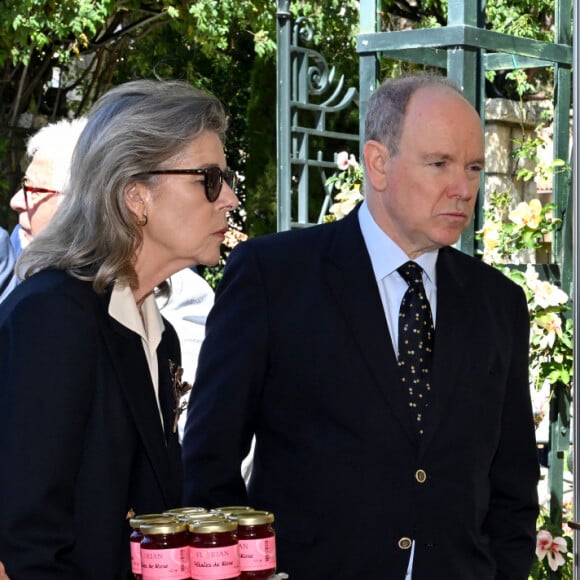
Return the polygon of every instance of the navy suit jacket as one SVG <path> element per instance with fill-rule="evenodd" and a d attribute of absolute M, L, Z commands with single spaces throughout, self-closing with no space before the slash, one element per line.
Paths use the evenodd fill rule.
<path fill-rule="evenodd" d="M 179 443 L 173 431 L 172 400 L 168 359 L 180 364 L 179 342 L 168 322 L 158 349 L 160 397 L 166 428 L 164 433 L 140 337 L 111 318 L 107 312 L 110 293 L 99 297 L 89 284 L 58 271 L 43 271 L 20 284 L 0 307 L 0 463 L 3 475 L 0 479 L 0 558 L 13 580 L 131 579 L 129 549 L 130 528 L 126 517 L 130 508 L 137 513 L 159 512 L 180 505 L 182 475 Z"/>
<path fill-rule="evenodd" d="M 299 580 L 356 580 L 372 578 L 404 580 L 411 538 L 416 542 L 412 580 L 526 580 L 534 556 L 538 467 L 528 381 L 528 314 L 523 291 L 496 270 L 451 248 L 441 248 L 437 264 L 437 317 L 431 405 L 426 421 L 426 434 L 420 443 L 412 426 L 381 301 L 355 211 L 345 220 L 300 231 L 253 239 L 238 246 L 230 256 L 207 326 L 183 440 L 186 504 L 215 505 L 247 504 L 274 512 L 280 570 Z M 240 464 L 255 433 L 256 443 L 252 477 L 247 492 L 240 476 Z"/>

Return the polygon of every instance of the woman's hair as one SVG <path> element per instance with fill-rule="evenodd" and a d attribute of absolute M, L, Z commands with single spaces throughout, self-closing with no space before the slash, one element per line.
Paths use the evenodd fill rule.
<path fill-rule="evenodd" d="M 27 277 L 40 270 L 51 268 L 62 270 L 79 279 L 92 281 L 95 291 L 101 293 L 115 280 L 132 287 L 138 286 L 134 265 L 136 251 L 142 241 L 142 235 L 135 216 L 125 204 L 125 190 L 137 174 L 157 169 L 165 162 L 179 155 L 197 136 L 206 131 L 214 132 L 224 143 L 227 121 L 223 108 L 218 99 L 181 81 L 137 80 L 112 88 L 98 100 L 89 112 L 87 125 L 79 138 L 72 157 L 69 185 L 53 218 L 22 253 L 17 269 Z"/>
<path fill-rule="evenodd" d="M 375 140 L 386 146 L 392 156 L 396 156 L 398 152 L 405 114 L 410 99 L 417 90 L 424 88 L 432 89 L 443 88 L 453 91 L 463 96 L 459 88 L 452 80 L 440 75 L 428 73 L 386 80 L 374 91 L 369 100 L 365 120 L 365 140 Z"/>

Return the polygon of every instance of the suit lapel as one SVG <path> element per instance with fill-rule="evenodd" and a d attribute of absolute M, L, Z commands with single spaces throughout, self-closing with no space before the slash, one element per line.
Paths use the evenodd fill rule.
<path fill-rule="evenodd" d="M 170 489 L 171 471 L 167 450 L 167 445 L 161 423 L 158 407 L 150 374 L 140 337 L 113 319 L 105 312 L 104 321 L 101 327 L 105 340 L 119 383 L 125 394 L 128 405 L 144 447 L 145 451 L 149 457 L 152 468 L 156 475 L 167 505 L 171 505 L 174 491 Z M 162 366 L 164 360 L 160 360 L 160 366 L 161 370 L 160 375 L 164 375 Z M 106 298 L 105 311 L 107 309 L 109 294 Z"/>
<path fill-rule="evenodd" d="M 380 395 L 407 434 L 411 442 L 416 443 L 417 438 L 412 428 L 406 401 L 400 386 L 396 357 L 371 263 L 358 222 L 358 209 L 337 224 L 335 238 L 325 259 L 325 268 L 326 280 L 342 314 L 352 332 L 353 339 L 358 346 L 360 354 L 366 362 Z"/>
<path fill-rule="evenodd" d="M 447 407 L 459 382 L 458 377 L 464 374 L 462 370 L 466 360 L 462 354 L 470 347 L 469 330 L 473 324 L 474 305 L 470 297 L 466 275 L 459 270 L 451 248 L 442 248 L 439 253 L 437 264 L 437 313 L 433 370 L 433 388 L 430 408 L 426 418 L 426 434 L 422 442 L 422 451 L 427 447 L 445 416 Z"/>

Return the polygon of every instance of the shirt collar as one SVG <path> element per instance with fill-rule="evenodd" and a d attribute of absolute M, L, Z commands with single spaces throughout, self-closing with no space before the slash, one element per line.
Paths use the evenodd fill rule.
<path fill-rule="evenodd" d="M 376 280 L 379 281 L 392 273 L 409 259 L 405 252 L 378 226 L 371 214 L 365 199 L 358 213 L 359 222 L 363 236 L 371 261 Z M 422 253 L 415 261 L 422 267 L 428 279 L 436 286 L 436 263 L 438 255 L 438 249 Z"/>
<path fill-rule="evenodd" d="M 138 334 L 144 339 L 157 344 L 164 329 L 163 321 L 156 304 L 153 293 L 146 297 L 141 308 L 141 311 L 145 320 L 145 325 L 144 325 L 132 292 L 129 286 L 119 284 L 115 282 L 111 295 L 108 311 L 110 316 L 127 328 Z"/>

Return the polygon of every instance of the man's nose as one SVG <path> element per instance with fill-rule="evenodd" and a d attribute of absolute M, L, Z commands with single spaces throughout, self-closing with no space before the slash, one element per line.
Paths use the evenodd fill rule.
<path fill-rule="evenodd" d="M 27 210 L 27 208 L 24 191 L 21 187 L 12 197 L 10 200 L 10 208 L 19 213 Z"/>
<path fill-rule="evenodd" d="M 474 176 L 463 170 L 458 170 L 455 175 L 452 182 L 449 187 L 449 191 L 450 197 L 456 197 L 462 200 L 467 201 L 471 200 L 476 195 L 479 188 L 479 179 L 475 179 Z"/>

